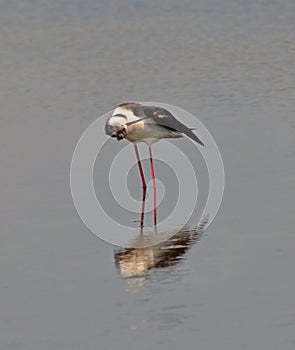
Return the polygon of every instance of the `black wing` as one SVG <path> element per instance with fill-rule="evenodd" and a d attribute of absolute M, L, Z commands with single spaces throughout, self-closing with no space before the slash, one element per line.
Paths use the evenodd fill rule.
<path fill-rule="evenodd" d="M 165 109 L 160 107 L 144 106 L 144 112 L 146 116 L 146 117 L 141 119 L 143 119 L 152 118 L 156 123 L 171 130 L 177 131 L 183 133 L 195 141 L 203 146 L 204 146 L 203 142 L 193 133 L 191 129 L 187 127 L 175 118 L 169 111 Z"/>

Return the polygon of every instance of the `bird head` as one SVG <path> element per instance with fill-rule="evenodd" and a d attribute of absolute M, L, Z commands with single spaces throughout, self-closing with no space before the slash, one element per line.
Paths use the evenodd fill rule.
<path fill-rule="evenodd" d="M 110 117 L 107 121 L 105 127 L 105 133 L 110 136 L 112 137 L 116 137 L 118 141 L 119 140 L 124 139 L 127 133 L 127 126 L 124 124 L 125 120 L 126 119 L 115 117 Z"/>

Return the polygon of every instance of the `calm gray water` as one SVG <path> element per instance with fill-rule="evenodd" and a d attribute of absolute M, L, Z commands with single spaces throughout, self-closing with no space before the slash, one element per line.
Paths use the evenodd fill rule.
<path fill-rule="evenodd" d="M 294 145 L 295 117 L 294 95 L 295 91 L 295 4 L 293 0 L 259 0 L 251 1 L 217 0 L 148 2 L 144 1 L 46 0 L 2 0 L 0 4 L 1 95 L 0 132 L 1 166 L 0 325 L 0 349 L 142 349 L 220 349 L 290 350 L 295 348 L 294 266 L 295 262 L 294 209 L 295 149 Z M 139 252 L 119 250 L 97 238 L 83 225 L 73 206 L 69 184 L 69 170 L 73 150 L 81 134 L 92 121 L 121 102 L 130 100 L 163 102 L 177 105 L 197 115 L 212 133 L 222 153 L 226 174 L 226 188 L 223 203 L 216 219 L 201 238 L 189 230 L 179 241 L 169 242 L 176 247 L 172 252 L 166 244 L 163 250 Z M 135 254 L 140 264 L 132 264 Z"/>

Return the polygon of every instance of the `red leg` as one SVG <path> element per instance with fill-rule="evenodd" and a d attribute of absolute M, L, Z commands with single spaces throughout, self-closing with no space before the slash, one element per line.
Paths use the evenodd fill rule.
<path fill-rule="evenodd" d="M 144 214 L 146 195 L 146 184 L 144 175 L 141 162 L 140 160 L 138 148 L 135 142 L 134 145 L 137 161 L 141 177 L 143 190 L 142 197 L 142 203 L 141 218 L 140 222 L 141 232 L 142 233 L 144 225 Z"/>
<path fill-rule="evenodd" d="M 140 159 L 137 145 L 135 142 L 134 145 L 137 161 L 141 177 L 142 183 L 143 190 L 144 189 L 146 189 L 146 184 L 144 175 Z"/>
<path fill-rule="evenodd" d="M 154 197 L 154 225 L 158 224 L 157 223 L 157 213 L 156 209 L 157 205 L 156 194 L 156 183 L 154 167 L 152 155 L 151 145 L 149 145 L 149 147 L 150 163 L 152 178 L 153 183 Z"/>

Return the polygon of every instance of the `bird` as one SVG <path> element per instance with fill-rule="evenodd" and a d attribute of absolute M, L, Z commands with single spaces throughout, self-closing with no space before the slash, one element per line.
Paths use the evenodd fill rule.
<path fill-rule="evenodd" d="M 152 150 L 152 144 L 164 138 L 180 138 L 185 135 L 203 147 L 205 145 L 200 139 L 193 131 L 194 129 L 189 128 L 175 118 L 171 112 L 164 108 L 157 106 L 147 106 L 134 102 L 125 102 L 118 105 L 114 110 L 111 116 L 106 120 L 105 129 L 106 135 L 115 138 L 119 141 L 125 139 L 133 143 L 138 166 L 142 182 L 143 194 L 143 206 L 145 201 L 146 189 L 146 183 L 142 166 L 140 159 L 137 143 L 142 142 L 148 145 L 152 180 L 153 184 L 154 200 L 154 225 L 157 226 L 157 219 L 156 182 Z M 143 209 L 142 211 L 141 225 L 143 225 Z"/>

